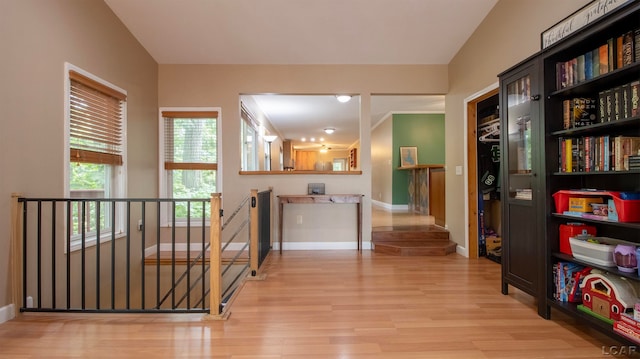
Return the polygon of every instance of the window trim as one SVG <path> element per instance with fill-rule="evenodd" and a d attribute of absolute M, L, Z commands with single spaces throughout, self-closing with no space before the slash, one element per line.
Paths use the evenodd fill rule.
<path fill-rule="evenodd" d="M 65 138 L 63 158 L 64 177 L 64 198 L 70 198 L 70 169 L 71 163 L 70 159 L 71 151 L 70 145 L 71 141 L 70 136 L 70 97 L 72 73 L 73 72 L 85 77 L 91 81 L 95 82 L 97 89 L 105 91 L 111 90 L 124 96 L 124 99 L 120 98 L 122 102 L 122 135 L 121 133 L 122 146 L 121 151 L 122 165 L 116 166 L 112 166 L 111 177 L 111 197 L 127 197 L 127 103 L 126 99 L 127 95 L 127 91 L 89 72 L 70 63 L 64 62 L 64 112 Z M 124 225 L 125 221 L 124 204 L 116 204 L 116 239 L 121 238 L 125 236 Z M 97 236 L 93 235 L 85 238 L 84 248 L 97 245 Z M 81 239 L 72 239 L 71 246 L 71 252 L 82 249 Z M 100 243 L 111 241 L 111 233 L 108 234 L 104 233 L 100 235 Z"/>
<path fill-rule="evenodd" d="M 216 188 L 219 193 L 223 192 L 221 180 L 222 176 L 221 160 L 222 156 L 222 119 L 222 111 L 220 107 L 160 107 L 158 113 L 158 131 L 159 135 L 158 140 L 158 154 L 159 198 L 164 198 L 168 199 L 173 197 L 168 192 L 167 180 L 165 164 L 165 126 L 163 113 L 169 113 L 173 112 L 183 114 L 205 112 L 217 112 L 216 123 L 216 142 L 217 140 L 216 153 L 217 163 L 214 165 L 204 164 L 202 165 L 210 168 L 202 168 L 208 170 L 212 169 L 216 171 Z M 160 221 L 160 227 L 171 227 L 172 223 L 168 217 L 169 209 L 169 202 L 164 202 L 161 206 L 162 215 Z M 176 227 L 186 227 L 187 221 L 176 221 Z M 206 219 L 205 224 L 206 228 L 210 226 L 210 220 Z M 179 164 L 173 164 L 179 167 Z"/>

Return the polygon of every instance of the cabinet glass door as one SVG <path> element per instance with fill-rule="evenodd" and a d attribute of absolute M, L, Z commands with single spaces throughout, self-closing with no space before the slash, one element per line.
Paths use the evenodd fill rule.
<path fill-rule="evenodd" d="M 526 75 L 512 82 L 507 84 L 507 134 L 509 189 L 509 197 L 524 200 L 532 200 L 531 172 L 532 168 L 531 109 L 531 85 L 530 76 Z"/>

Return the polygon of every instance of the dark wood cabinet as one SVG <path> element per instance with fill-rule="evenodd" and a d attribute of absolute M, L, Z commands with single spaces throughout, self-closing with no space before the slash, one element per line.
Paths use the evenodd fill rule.
<path fill-rule="evenodd" d="M 509 284 L 536 297 L 541 293 L 541 279 L 544 272 L 542 251 L 544 238 L 541 232 L 540 214 L 541 202 L 545 201 L 542 176 L 540 143 L 544 129 L 542 125 L 542 84 L 540 74 L 541 61 L 539 56 L 535 56 L 499 75 L 500 81 L 501 155 L 501 173 L 503 234 L 502 241 L 502 293 L 508 294 Z"/>
<path fill-rule="evenodd" d="M 615 238 L 636 243 L 640 248 L 640 219 L 636 207 L 617 221 L 606 218 L 567 212 L 565 207 L 554 194 L 566 191 L 579 197 L 591 194 L 604 197 L 605 204 L 620 192 L 640 193 L 640 170 L 625 168 L 615 141 L 622 136 L 640 137 L 640 112 L 630 110 L 637 105 L 638 95 L 633 95 L 633 84 L 640 80 L 640 57 L 622 60 L 618 38 L 640 31 L 640 1 L 630 1 L 544 49 L 527 60 L 500 74 L 500 102 L 503 133 L 501 162 L 503 197 L 503 293 L 507 294 L 509 284 L 536 297 L 539 315 L 550 319 L 553 310 L 560 311 L 624 343 L 636 344 L 616 332 L 611 324 L 586 313 L 578 307 L 579 303 L 557 300 L 553 266 L 559 262 L 570 262 L 590 267 L 639 283 L 638 271 L 631 273 L 577 259 L 560 248 L 560 226 L 569 222 L 581 222 L 596 228 L 598 236 Z M 586 100 L 595 101 L 594 115 L 582 118 L 575 109 Z M 596 65 L 594 58 L 596 52 L 603 54 L 606 59 Z M 630 88 L 631 103 L 625 102 L 625 88 Z M 592 141 L 600 143 L 592 148 Z"/>

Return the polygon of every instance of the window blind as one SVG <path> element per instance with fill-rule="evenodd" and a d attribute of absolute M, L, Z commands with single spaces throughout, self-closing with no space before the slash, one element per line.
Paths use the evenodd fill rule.
<path fill-rule="evenodd" d="M 70 85 L 69 105 L 70 109 L 70 162 L 95 163 L 99 164 L 122 165 L 123 104 L 126 99 L 126 95 L 74 71 L 69 71 Z"/>
<path fill-rule="evenodd" d="M 219 114 L 215 111 L 195 111 L 191 112 L 175 111 L 163 111 L 162 116 L 164 119 L 164 129 L 165 159 L 164 166 L 166 170 L 217 170 L 217 160 L 216 149 L 217 145 L 216 130 L 216 119 Z"/>

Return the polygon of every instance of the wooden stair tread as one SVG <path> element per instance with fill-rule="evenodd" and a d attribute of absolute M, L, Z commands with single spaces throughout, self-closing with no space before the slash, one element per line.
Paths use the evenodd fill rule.
<path fill-rule="evenodd" d="M 445 229 L 432 225 L 396 225 L 392 226 L 372 227 L 372 241 L 374 252 L 405 256 L 442 256 L 447 255 L 456 251 L 457 244 L 449 239 L 449 232 Z"/>
<path fill-rule="evenodd" d="M 172 265 L 172 251 L 160 251 L 159 261 L 160 265 Z M 185 265 L 188 263 L 187 258 L 187 251 L 175 251 L 175 263 L 178 265 Z M 232 260 L 240 251 L 225 251 L 220 261 L 224 264 L 229 264 Z M 145 256 L 144 261 L 146 265 L 156 264 L 158 260 L 156 253 Z M 243 251 L 236 259 L 237 262 L 242 263 L 247 263 L 249 260 L 248 251 Z M 189 261 L 201 264 L 201 258 L 196 261 L 196 259 L 201 252 L 201 251 L 193 250 L 195 251 L 191 251 Z M 209 263 L 210 259 L 209 256 L 210 254 L 208 250 L 205 254 L 205 263 Z"/>

